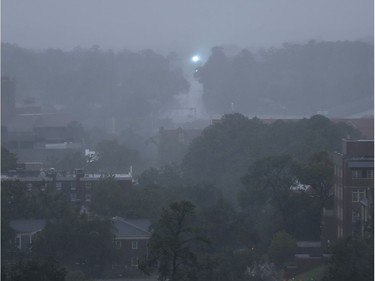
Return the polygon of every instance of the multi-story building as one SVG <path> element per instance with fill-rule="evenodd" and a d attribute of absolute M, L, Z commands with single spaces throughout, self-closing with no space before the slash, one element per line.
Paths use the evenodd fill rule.
<path fill-rule="evenodd" d="M 337 234 L 337 239 L 354 235 L 364 236 L 369 223 L 371 223 L 373 215 L 374 166 L 374 140 L 343 140 L 343 144 L 342 153 L 335 153 L 334 158 L 334 172 L 335 176 L 334 195 L 334 200 Z"/>
<path fill-rule="evenodd" d="M 78 206 L 86 210 L 90 206 L 92 194 L 92 188 L 96 185 L 101 183 L 104 178 L 104 175 L 94 174 L 85 174 L 83 170 L 77 169 L 74 173 L 64 174 L 49 170 L 45 171 L 33 171 L 15 172 L 14 174 L 10 173 L 1 176 L 1 183 L 11 187 L 13 184 L 20 183 L 24 187 L 26 192 L 31 192 L 35 190 L 38 190 L 43 192 L 49 190 L 54 190 L 63 194 Z M 133 187 L 133 178 L 131 173 L 128 174 L 116 174 L 110 177 L 120 186 L 125 189 Z"/>

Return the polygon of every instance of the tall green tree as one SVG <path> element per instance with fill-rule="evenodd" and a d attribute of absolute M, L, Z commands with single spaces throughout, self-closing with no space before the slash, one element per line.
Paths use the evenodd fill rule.
<path fill-rule="evenodd" d="M 374 254 L 373 241 L 367 242 L 360 239 L 349 237 L 350 238 L 339 240 L 333 247 L 331 257 L 328 264 L 328 270 L 322 280 L 325 281 L 369 281 L 374 279 Z"/>
<path fill-rule="evenodd" d="M 302 164 L 297 168 L 297 172 L 299 181 L 305 185 L 311 186 L 314 190 L 318 198 L 320 209 L 325 207 L 329 207 L 330 192 L 332 191 L 334 178 L 333 170 L 333 163 L 329 156 L 328 152 L 318 152 L 310 157 L 310 158 L 307 162 Z"/>
<path fill-rule="evenodd" d="M 77 264 L 81 264 L 81 268 L 87 275 L 92 276 L 99 277 L 109 268 L 115 257 L 114 254 L 112 225 L 110 221 L 106 220 L 87 218 L 83 216 L 71 215 L 65 215 L 47 224 L 44 230 L 41 231 L 33 243 L 32 250 L 32 254 L 34 258 L 43 258 L 49 256 L 54 256 L 60 263 L 72 268 Z"/>
<path fill-rule="evenodd" d="M 197 280 L 199 275 L 200 265 L 197 254 L 194 251 L 194 244 L 198 242 L 204 241 L 199 235 L 196 228 L 194 226 L 195 208 L 193 204 L 187 201 L 173 202 L 169 207 L 162 210 L 160 217 L 154 228 L 152 236 L 149 243 L 149 255 L 147 259 L 141 263 L 141 268 L 144 272 L 149 273 L 156 269 L 158 276 L 158 280 L 164 281 L 167 280 L 173 281 L 184 280 Z"/>
<path fill-rule="evenodd" d="M 125 145 L 120 144 L 115 140 L 104 140 L 98 144 L 96 149 L 98 154 L 98 160 L 92 164 L 96 166 L 97 170 L 103 173 L 111 174 L 114 173 L 127 173 L 132 165 L 134 168 L 138 168 L 140 164 L 140 158 L 138 152 L 129 148 Z"/>
<path fill-rule="evenodd" d="M 294 171 L 295 167 L 295 163 L 291 157 L 287 155 L 282 155 L 278 156 L 273 156 L 256 161 L 253 165 L 249 167 L 249 171 L 243 179 L 246 188 L 250 189 L 254 192 L 259 194 L 264 202 L 271 200 L 272 204 L 277 207 L 282 217 L 285 227 L 288 223 L 290 212 L 289 205 L 289 201 L 292 195 L 291 188 L 296 182 L 296 176 Z"/>

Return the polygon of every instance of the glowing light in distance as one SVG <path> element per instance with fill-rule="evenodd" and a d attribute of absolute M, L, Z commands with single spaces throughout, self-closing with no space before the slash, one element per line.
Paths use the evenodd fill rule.
<path fill-rule="evenodd" d="M 192 62 L 195 63 L 199 62 L 200 61 L 200 57 L 198 55 L 194 55 L 191 59 Z"/>

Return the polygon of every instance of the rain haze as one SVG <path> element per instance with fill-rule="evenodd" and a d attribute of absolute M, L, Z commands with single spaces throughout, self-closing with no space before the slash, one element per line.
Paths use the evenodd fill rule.
<path fill-rule="evenodd" d="M 285 42 L 298 42 L 310 40 L 354 40 L 373 37 L 373 1 L 369 0 L 354 1 L 350 0 L 326 0 L 306 1 L 284 0 L 222 1 L 224 0 L 186 1 L 162 0 L 158 1 L 134 0 L 111 0 L 107 1 L 89 0 L 76 1 L 72 0 L 60 1 L 38 0 L 33 1 L 21 0 L 2 0 L 2 41 L 30 48 L 55 48 L 70 49 L 78 46 L 85 47 L 96 45 L 106 48 L 119 49 L 123 48 L 136 49 L 149 48 L 168 51 L 191 50 L 225 44 L 234 44 L 243 47 L 264 47 L 277 46 Z"/>
<path fill-rule="evenodd" d="M 265 281 L 288 280 L 341 281 L 373 281 L 374 267 L 374 0 L 368 0 L 62 0 L 1 0 L 1 281 L 33 280 L 82 281 L 96 280 L 131 281 Z"/>

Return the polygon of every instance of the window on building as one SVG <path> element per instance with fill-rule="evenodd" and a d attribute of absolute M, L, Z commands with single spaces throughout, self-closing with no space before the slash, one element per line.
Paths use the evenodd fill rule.
<path fill-rule="evenodd" d="M 374 170 L 370 169 L 371 170 L 367 170 L 367 174 L 366 177 L 370 179 L 373 179 L 374 177 Z"/>
<path fill-rule="evenodd" d="M 115 245 L 116 249 L 120 249 L 122 245 L 122 241 L 120 240 L 115 240 Z"/>
<path fill-rule="evenodd" d="M 358 179 L 363 178 L 362 174 L 362 170 L 357 169 L 353 169 L 352 172 L 352 178 L 354 179 Z"/>
<path fill-rule="evenodd" d="M 91 186 L 91 182 L 85 182 L 85 187 L 87 190 L 91 190 L 92 184 Z"/>
<path fill-rule="evenodd" d="M 366 197 L 365 190 L 361 189 L 353 189 L 352 192 L 352 202 L 359 202 Z"/>
<path fill-rule="evenodd" d="M 87 202 L 91 202 L 91 194 L 85 194 L 85 201 Z"/>
<path fill-rule="evenodd" d="M 75 182 L 71 182 L 70 185 L 71 190 L 76 190 L 76 186 Z"/>
<path fill-rule="evenodd" d="M 137 267 L 138 265 L 138 258 L 136 257 L 131 257 L 131 266 L 133 266 Z"/>
<path fill-rule="evenodd" d="M 21 249 L 21 239 L 18 235 L 15 239 L 15 246 L 20 249 Z"/>
<path fill-rule="evenodd" d="M 136 240 L 132 240 L 132 249 L 138 249 L 138 241 Z"/>
<path fill-rule="evenodd" d="M 59 190 L 61 190 L 62 186 L 62 182 L 56 182 L 56 188 Z"/>
<path fill-rule="evenodd" d="M 70 194 L 71 199 L 72 203 L 74 201 L 77 201 L 77 194 L 73 192 Z"/>
<path fill-rule="evenodd" d="M 355 223 L 359 222 L 361 217 L 360 212 L 356 210 L 353 210 L 352 213 L 352 222 Z"/>

